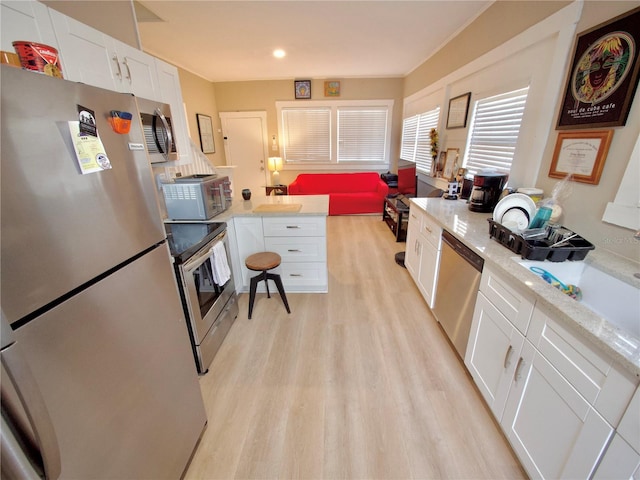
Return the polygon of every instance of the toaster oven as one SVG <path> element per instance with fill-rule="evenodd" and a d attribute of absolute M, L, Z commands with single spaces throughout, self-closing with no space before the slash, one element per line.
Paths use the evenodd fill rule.
<path fill-rule="evenodd" d="M 162 189 L 168 218 L 172 220 L 208 220 L 228 209 L 231 205 L 232 197 L 229 178 L 225 176 L 219 177 L 216 175 L 198 174 L 175 178 L 173 183 L 162 183 Z"/>

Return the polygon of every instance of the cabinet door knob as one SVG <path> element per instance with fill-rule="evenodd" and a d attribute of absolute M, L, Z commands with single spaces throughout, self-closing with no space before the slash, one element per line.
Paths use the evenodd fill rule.
<path fill-rule="evenodd" d="M 117 67 L 118 70 L 116 74 L 121 80 L 122 78 L 122 72 L 119 60 L 117 56 L 118 55 L 114 55 L 112 59 L 115 63 Z"/>
<path fill-rule="evenodd" d="M 513 349 L 512 345 L 509 345 L 509 346 L 506 352 L 503 364 L 503 368 L 506 369 L 507 367 L 509 356 Z"/>
<path fill-rule="evenodd" d="M 521 365 L 522 367 L 523 359 L 522 357 L 519 357 L 519 359 L 515 369 L 514 376 L 514 381 L 518 381 L 520 378 L 520 374 L 519 376 Z"/>

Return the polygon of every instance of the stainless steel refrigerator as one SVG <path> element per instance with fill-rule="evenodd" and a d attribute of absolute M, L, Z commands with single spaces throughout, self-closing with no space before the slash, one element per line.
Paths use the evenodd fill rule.
<path fill-rule="evenodd" d="M 144 147 L 144 137 L 133 97 L 1 65 L 1 209 L 2 417 L 2 478 L 40 476 L 80 479 L 177 479 L 183 474 L 207 421 L 160 214 L 157 207 L 153 177 Z M 124 126 L 114 123 L 114 118 L 125 118 L 132 114 L 129 134 Z"/>

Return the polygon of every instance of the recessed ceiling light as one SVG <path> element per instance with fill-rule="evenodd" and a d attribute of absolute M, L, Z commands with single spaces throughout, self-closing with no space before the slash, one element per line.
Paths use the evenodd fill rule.
<path fill-rule="evenodd" d="M 280 49 L 277 49 L 273 51 L 273 53 L 274 57 L 278 58 L 282 58 L 285 57 L 286 53 L 284 50 Z"/>

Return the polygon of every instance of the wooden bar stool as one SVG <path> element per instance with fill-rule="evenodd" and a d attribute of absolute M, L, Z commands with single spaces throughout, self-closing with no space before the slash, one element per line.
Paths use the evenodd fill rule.
<path fill-rule="evenodd" d="M 261 252 L 253 254 L 246 258 L 245 264 L 248 269 L 254 271 L 260 271 L 261 273 L 251 278 L 250 285 L 250 296 L 249 303 L 248 318 L 251 319 L 257 285 L 260 281 L 264 280 L 265 282 L 268 298 L 270 298 L 268 282 L 269 279 L 274 281 L 285 306 L 287 313 L 291 313 L 281 279 L 280 275 L 272 273 L 268 273 L 268 271 L 279 266 L 281 262 L 281 258 L 279 254 L 272 252 Z"/>

